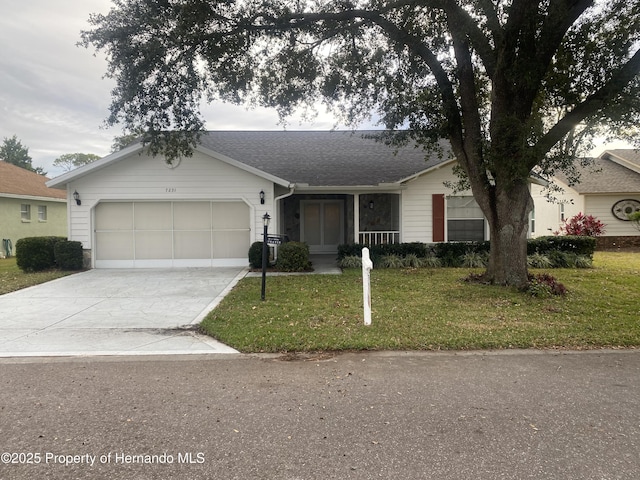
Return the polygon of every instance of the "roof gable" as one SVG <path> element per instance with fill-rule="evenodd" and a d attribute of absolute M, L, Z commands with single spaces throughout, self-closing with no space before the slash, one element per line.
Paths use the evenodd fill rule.
<path fill-rule="evenodd" d="M 624 164 L 619 159 L 615 160 L 610 157 L 606 153 L 597 158 L 593 158 L 593 167 L 584 167 L 576 166 L 581 175 L 579 184 L 569 185 L 580 194 L 587 194 L 626 193 L 638 194 L 640 191 L 640 173 Z M 569 183 L 567 178 L 563 173 L 559 172 L 555 175 L 565 183 Z"/>
<path fill-rule="evenodd" d="M 46 185 L 48 178 L 39 174 L 0 160 L 0 196 L 36 197 L 66 200 L 66 192 L 62 190 L 48 187 Z"/>
<path fill-rule="evenodd" d="M 202 133 L 198 150 L 247 171 L 284 186 L 289 185 L 327 187 L 372 186 L 397 184 L 426 172 L 441 164 L 450 161 L 447 144 L 442 145 L 445 155 L 432 154 L 428 157 L 424 150 L 410 146 L 394 148 L 367 136 L 375 132 L 358 131 L 354 132 L 326 131 L 210 131 Z M 142 145 L 138 142 L 121 151 L 62 175 L 48 182 L 49 186 L 63 185 L 73 180 L 96 171 L 142 150 Z"/>

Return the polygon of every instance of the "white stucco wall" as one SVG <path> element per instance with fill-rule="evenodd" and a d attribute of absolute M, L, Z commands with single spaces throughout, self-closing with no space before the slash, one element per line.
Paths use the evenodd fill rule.
<path fill-rule="evenodd" d="M 188 200 L 236 200 L 243 201 L 249 205 L 253 221 L 251 239 L 260 240 L 262 233 L 262 217 L 266 211 L 273 218 L 270 230 L 277 231 L 274 223 L 276 215 L 273 206 L 273 183 L 201 152 L 195 151 L 192 157 L 183 159 L 178 167 L 172 169 L 165 166 L 162 158 L 135 153 L 117 162 L 71 182 L 67 187 L 69 211 L 69 239 L 83 242 L 84 249 L 91 249 L 93 240 L 92 229 L 93 209 L 101 201 L 167 200 L 171 201 Z M 75 190 L 80 194 L 82 205 L 77 207 L 72 195 Z M 262 189 L 265 193 L 265 205 L 260 204 L 259 193 Z"/>

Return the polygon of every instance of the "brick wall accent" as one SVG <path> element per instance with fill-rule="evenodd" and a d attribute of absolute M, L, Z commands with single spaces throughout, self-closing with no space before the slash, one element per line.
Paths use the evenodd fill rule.
<path fill-rule="evenodd" d="M 607 250 L 630 249 L 640 249 L 640 235 L 636 236 L 608 236 L 598 237 L 596 248 L 598 250 Z"/>

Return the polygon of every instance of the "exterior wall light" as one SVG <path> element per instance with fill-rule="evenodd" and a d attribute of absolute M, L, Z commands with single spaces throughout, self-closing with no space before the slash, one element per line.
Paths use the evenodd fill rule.
<path fill-rule="evenodd" d="M 265 204 L 265 193 L 262 189 L 259 194 L 260 202 L 261 204 Z"/>
<path fill-rule="evenodd" d="M 79 206 L 81 205 L 81 201 L 79 193 L 78 193 L 76 189 L 73 194 L 73 198 L 74 198 L 77 205 Z"/>

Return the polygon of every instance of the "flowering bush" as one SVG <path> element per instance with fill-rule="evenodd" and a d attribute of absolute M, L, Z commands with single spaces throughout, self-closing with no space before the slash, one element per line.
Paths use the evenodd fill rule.
<path fill-rule="evenodd" d="M 558 282 L 556 278 L 548 274 L 544 273 L 543 274 L 533 275 L 529 275 L 529 282 L 525 290 L 526 292 L 535 297 L 542 298 L 548 298 L 555 295 L 560 296 L 566 295 L 567 291 L 566 287 L 562 283 Z"/>
<path fill-rule="evenodd" d="M 567 235 L 584 236 L 597 237 L 603 235 L 605 232 L 605 225 L 599 220 L 592 215 L 586 215 L 579 213 L 567 221 L 566 221 L 564 226 L 560 229 Z"/>

